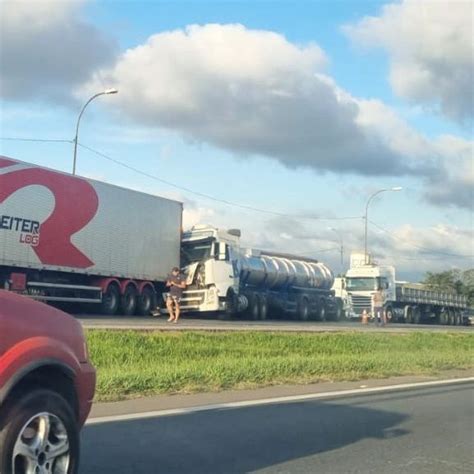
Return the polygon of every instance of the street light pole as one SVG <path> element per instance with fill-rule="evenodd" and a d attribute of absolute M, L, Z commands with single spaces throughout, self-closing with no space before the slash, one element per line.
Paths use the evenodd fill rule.
<path fill-rule="evenodd" d="M 369 205 L 372 199 L 377 195 L 383 192 L 394 191 L 399 191 L 403 189 L 402 187 L 391 187 L 393 188 L 381 189 L 373 193 L 368 199 L 366 205 L 364 221 L 365 219 L 365 224 L 364 247 L 364 261 L 366 265 L 368 262 L 368 242 L 367 244 L 368 236 L 368 211 Z"/>
<path fill-rule="evenodd" d="M 331 230 L 335 232 L 339 238 L 340 242 L 340 253 L 341 275 L 342 277 L 343 271 L 343 258 L 344 254 L 343 239 L 342 234 L 336 229 L 332 227 L 328 227 L 328 230 Z"/>
<path fill-rule="evenodd" d="M 73 169 L 71 174 L 75 175 L 76 171 L 77 148 L 78 144 L 78 137 L 80 121 L 83 114 L 86 108 L 89 104 L 91 102 L 96 98 L 102 95 L 118 94 L 118 90 L 112 88 L 96 94 L 89 98 L 89 99 L 82 108 L 78 117 L 76 127 L 76 131 L 74 141 Z"/>

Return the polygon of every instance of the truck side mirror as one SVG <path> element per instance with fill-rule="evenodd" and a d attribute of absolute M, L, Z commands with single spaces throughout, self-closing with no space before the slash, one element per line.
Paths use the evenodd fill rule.
<path fill-rule="evenodd" d="M 219 242 L 218 245 L 218 251 L 217 260 L 221 261 L 225 261 L 229 260 L 229 249 L 227 244 L 223 242 Z"/>

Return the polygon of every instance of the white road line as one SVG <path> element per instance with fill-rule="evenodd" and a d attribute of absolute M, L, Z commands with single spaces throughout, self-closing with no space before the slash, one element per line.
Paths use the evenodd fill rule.
<path fill-rule="evenodd" d="M 363 388 L 299 395 L 268 398 L 254 400 L 230 402 L 208 405 L 171 409 L 107 416 L 89 418 L 85 425 L 91 425 L 111 422 L 137 420 L 142 419 L 195 413 L 203 411 L 257 406 L 289 402 L 323 399 L 351 395 L 361 395 L 365 394 L 389 392 L 407 389 L 421 388 L 474 382 L 474 377 L 461 378 L 423 382 L 399 384 L 393 385 L 367 388 Z"/>

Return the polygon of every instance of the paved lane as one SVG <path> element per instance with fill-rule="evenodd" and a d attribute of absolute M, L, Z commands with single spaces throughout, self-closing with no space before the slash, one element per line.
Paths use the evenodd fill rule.
<path fill-rule="evenodd" d="M 159 473 L 228 474 L 253 472 L 264 473 L 310 473 L 341 474 L 352 473 L 423 474 L 474 473 L 473 448 L 473 383 L 464 385 L 413 390 L 388 394 L 377 394 L 322 401 L 307 401 L 241 408 L 220 409 L 174 416 L 92 425 L 86 427 L 83 433 L 83 449 L 82 472 L 90 474 L 120 473 L 124 474 Z"/>
<path fill-rule="evenodd" d="M 465 332 L 474 330 L 474 326 L 463 326 L 459 327 L 451 326 L 419 325 L 390 324 L 382 328 L 376 327 L 373 323 L 366 325 L 356 322 L 345 321 L 341 322 L 311 322 L 271 320 L 265 321 L 253 321 L 220 319 L 191 316 L 183 316 L 177 324 L 166 323 L 166 317 L 129 317 L 121 316 L 109 317 L 100 315 L 82 314 L 76 316 L 86 328 L 164 330 L 208 330 L 217 331 L 221 330 L 232 331 L 238 330 L 277 331 L 329 332 L 336 331 L 374 331 L 393 332 L 397 333 L 411 331 L 436 331 L 440 332 L 453 331 Z"/>

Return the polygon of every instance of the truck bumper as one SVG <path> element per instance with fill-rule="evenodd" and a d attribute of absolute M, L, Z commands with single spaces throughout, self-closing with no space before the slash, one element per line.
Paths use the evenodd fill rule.
<path fill-rule="evenodd" d="M 184 290 L 180 303 L 180 308 L 182 313 L 191 312 L 213 312 L 225 310 L 225 302 L 219 300 L 218 294 L 215 288 L 210 289 L 190 290 Z M 166 302 L 168 293 L 164 293 L 163 297 Z M 163 312 L 167 313 L 166 307 Z"/>

